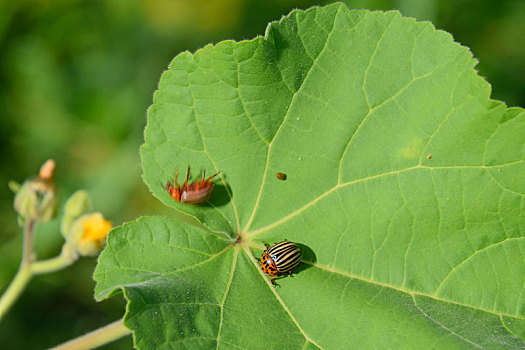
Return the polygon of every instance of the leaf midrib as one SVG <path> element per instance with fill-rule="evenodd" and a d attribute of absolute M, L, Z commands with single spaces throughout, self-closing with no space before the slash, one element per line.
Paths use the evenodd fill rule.
<path fill-rule="evenodd" d="M 259 208 L 259 203 L 265 186 L 272 146 L 285 122 L 289 112 L 296 98 L 302 90 L 305 83 L 316 62 L 322 54 L 328 45 L 327 44 L 330 38 L 329 34 L 323 46 L 318 55 L 313 61 L 303 80 L 301 85 L 293 95 L 291 99 L 282 121 L 274 136 L 268 146 L 266 157 L 266 162 L 262 180 L 253 210 L 242 232 L 247 232 L 250 227 Z M 413 83 L 430 76 L 440 69 L 456 61 L 457 57 L 459 53 L 451 59 L 438 65 L 428 72 L 419 76 L 415 77 L 404 86 L 380 103 L 370 108 L 359 124 L 357 128 L 352 134 L 344 150 L 339 162 L 338 177 L 338 184 L 341 180 L 341 164 L 348 149 L 353 140 L 370 115 L 376 110 L 387 103 L 394 100 L 398 96 L 412 85 Z M 437 128 L 432 137 L 442 125 L 460 105 L 453 108 L 451 110 Z M 370 63 L 377 50 L 379 45 L 379 41 L 370 57 Z M 363 91 L 366 78 L 366 74 L 371 66 L 371 62 L 365 72 L 363 84 Z M 385 26 L 382 36 L 384 36 L 389 26 Z M 368 104 L 368 98 L 365 90 L 363 92 Z M 430 139 L 423 150 L 423 153 L 430 143 Z M 334 26 L 337 17 L 336 15 L 332 26 Z M 333 33 L 332 29 L 329 33 Z"/>
<path fill-rule="evenodd" d="M 330 30 L 322 48 L 315 59 L 313 59 L 311 64 L 302 81 L 298 89 L 294 92 L 289 104 L 284 114 L 282 121 L 272 139 L 267 147 L 266 162 L 265 167 L 259 188 L 259 191 L 253 209 L 247 222 L 243 230 L 244 233 L 250 228 L 256 213 L 259 208 L 259 203 L 266 183 L 266 179 L 269 167 L 269 163 L 272 147 L 279 133 L 284 126 L 291 108 L 304 85 L 317 61 L 321 56 L 327 47 L 327 44 L 330 39 L 331 34 L 341 7 L 339 7 L 333 21 L 331 30 Z M 283 82 L 286 86 L 286 82 L 281 72 Z M 279 70 L 279 66 L 277 63 L 276 65 Z M 307 51 L 303 44 L 306 53 Z M 288 86 L 289 91 L 292 91 Z M 266 36 L 265 40 L 267 40 Z"/>
<path fill-rule="evenodd" d="M 302 207 L 288 215 L 268 225 L 253 231 L 242 232 L 245 239 L 251 239 L 258 235 L 268 231 L 286 222 L 295 217 L 330 194 L 344 187 L 388 176 L 396 175 L 402 173 L 420 169 L 436 170 L 451 169 L 482 169 L 487 170 L 487 172 L 493 181 L 501 188 L 506 191 L 513 192 L 510 190 L 502 187 L 500 183 L 493 178 L 488 170 L 502 165 L 477 165 L 455 166 L 433 166 L 415 165 L 415 166 L 383 173 L 338 184 L 333 187 L 302 206 Z M 516 193 L 522 196 L 523 194 Z"/>
<path fill-rule="evenodd" d="M 408 290 L 400 287 L 366 278 L 366 277 L 355 275 L 347 272 L 341 271 L 331 267 L 318 264 L 307 261 L 303 261 L 301 262 L 324 271 L 336 274 L 363 282 L 378 286 L 395 290 L 411 296 L 420 296 L 430 298 L 441 302 L 448 303 L 460 306 L 469 308 L 475 310 L 480 311 L 499 316 L 504 316 L 525 321 L 525 317 L 501 312 L 496 312 L 492 310 L 474 306 L 443 298 L 431 294 L 415 291 Z"/>
<path fill-rule="evenodd" d="M 307 335 L 305 330 L 301 326 L 299 322 L 288 308 L 280 296 L 277 292 L 275 286 L 271 284 L 268 278 L 260 268 L 256 258 L 254 257 L 252 253 L 246 245 L 244 248 L 245 253 L 255 267 L 258 272 L 262 277 L 266 283 L 269 289 L 272 293 L 283 309 L 288 315 L 291 320 L 305 339 L 306 342 L 309 342 L 315 345 L 320 349 L 324 349 L 319 345 Z"/>
<path fill-rule="evenodd" d="M 455 332 L 438 321 L 433 318 L 433 317 L 429 315 L 422 309 L 417 305 L 417 301 L 416 301 L 414 296 L 412 293 L 411 298 L 413 303 L 417 310 L 422 314 L 429 320 L 436 325 L 441 328 L 453 335 L 459 339 L 468 343 L 476 347 L 476 348 L 483 349 L 483 347 L 471 340 L 466 338 L 463 336 Z"/>

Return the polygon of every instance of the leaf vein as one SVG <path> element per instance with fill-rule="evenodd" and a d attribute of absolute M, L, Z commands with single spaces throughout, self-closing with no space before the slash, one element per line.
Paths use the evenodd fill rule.
<path fill-rule="evenodd" d="M 207 256 L 209 257 L 213 255 L 214 254 L 211 254 L 196 250 L 188 248 L 181 247 L 168 244 L 161 244 L 152 242 L 148 242 L 137 240 L 127 239 L 127 242 L 136 243 L 143 245 L 153 246 L 154 247 L 169 248 L 176 249 L 188 252 Z"/>
<path fill-rule="evenodd" d="M 450 278 L 453 273 L 464 264 L 478 254 L 484 252 L 489 249 L 499 245 L 503 244 L 508 241 L 511 241 L 525 239 L 525 237 L 516 237 L 512 238 L 507 238 L 497 242 L 492 243 L 482 248 L 475 251 L 454 267 L 443 279 L 436 289 L 432 295 L 437 296 L 440 290 L 443 286 L 446 281 Z"/>
<path fill-rule="evenodd" d="M 397 173 L 396 176 L 399 188 L 400 197 L 403 202 L 403 207 L 405 207 L 410 215 L 411 219 L 411 234 L 410 239 L 406 247 L 403 259 L 403 278 L 402 287 L 405 288 L 408 272 L 407 274 L 408 269 L 407 264 L 408 260 L 408 256 L 415 234 L 414 223 L 415 225 L 415 216 L 410 209 L 404 196 L 401 187 L 400 179 Z"/>
<path fill-rule="evenodd" d="M 336 274 L 363 282 L 369 283 L 375 285 L 391 289 L 410 295 L 412 294 L 426 297 L 439 301 L 452 304 L 457 305 L 468 308 L 485 312 L 496 315 L 501 315 L 506 316 L 525 321 L 525 317 L 521 317 L 519 316 L 487 309 L 471 305 L 461 303 L 456 301 L 450 300 L 430 294 L 422 292 L 412 291 L 408 290 L 404 288 L 369 279 L 361 276 L 359 276 L 346 272 L 335 269 L 328 266 L 321 265 L 317 263 L 308 262 L 303 260 L 302 262 L 324 271 Z"/>
<path fill-rule="evenodd" d="M 414 295 L 413 294 L 411 295 L 413 303 L 417 310 L 426 318 L 430 321 L 459 339 L 468 343 L 480 349 L 483 349 L 483 347 L 476 343 L 466 338 L 455 332 L 438 321 L 428 314 L 422 309 L 417 305 L 417 302 Z"/>
<path fill-rule="evenodd" d="M 391 101 L 395 100 L 402 93 L 406 90 L 414 83 L 419 80 L 429 77 L 441 68 L 454 61 L 455 60 L 451 60 L 436 67 L 431 71 L 414 79 L 409 82 L 403 87 L 399 89 L 396 93 L 386 99 L 382 102 L 372 108 L 371 109 L 369 105 L 369 110 L 363 118 L 360 123 L 352 134 L 342 154 L 339 164 L 338 179 L 338 183 L 342 182 L 341 181 L 341 175 L 342 163 L 349 148 L 353 140 L 358 133 L 371 115 L 375 110 Z M 366 98 L 367 102 L 368 104 L 368 98 Z"/>
<path fill-rule="evenodd" d="M 513 337 L 517 340 L 523 342 L 523 339 L 521 338 L 517 335 L 510 329 L 506 326 L 504 321 L 503 320 L 503 316 L 501 315 L 499 315 L 500 322 L 504 329 Z"/>
<path fill-rule="evenodd" d="M 195 119 L 196 124 L 203 147 L 203 152 L 205 153 L 212 164 L 216 172 L 220 171 L 219 170 L 215 162 L 209 153 L 207 149 L 203 134 L 197 118 L 197 113 L 195 109 L 195 105 L 193 102 L 192 107 L 193 115 Z M 219 177 L 224 186 L 225 189 L 228 194 L 235 215 L 237 226 L 237 231 L 240 229 L 239 218 L 237 211 L 237 207 L 236 206 L 232 195 L 223 177 L 220 173 Z M 195 101 L 195 97 L 193 93 L 189 79 L 189 74 L 188 76 L 188 87 L 193 101 Z M 214 210 L 218 210 L 218 208 L 213 206 Z"/>
<path fill-rule="evenodd" d="M 312 70 L 315 64 L 326 48 L 327 44 L 330 39 L 330 35 L 328 35 L 323 47 L 320 51 L 318 55 L 312 63 L 305 75 L 303 81 L 302 79 L 301 85 L 296 92 L 292 91 L 293 95 L 287 108 L 284 114 L 283 119 L 272 139 L 268 145 L 266 157 L 266 162 L 261 183 L 255 204 L 247 223 L 244 228 L 242 232 L 246 232 L 252 224 L 255 214 L 258 209 L 263 190 L 265 186 L 269 165 L 270 156 L 273 144 L 285 124 L 287 118 L 291 108 L 294 102 L 296 97 L 299 93 Z M 335 22 L 335 17 L 332 25 L 332 30 Z M 281 72 L 281 76 L 283 77 L 283 82 L 285 82 L 284 77 Z M 275 65 L 278 67 L 278 64 Z"/>
<path fill-rule="evenodd" d="M 239 100 L 243 109 L 244 113 L 250 124 L 258 136 L 264 143 L 269 144 L 269 141 L 265 140 L 264 138 L 257 128 L 253 122 L 251 117 L 247 109 L 243 99 L 242 99 L 239 87 L 240 85 L 240 68 L 238 62 L 236 66 L 237 68 L 237 80 L 238 84 L 236 88 L 236 93 Z"/>
<path fill-rule="evenodd" d="M 369 62 L 363 73 L 363 81 L 361 86 L 366 103 L 368 107 L 368 111 L 357 127 L 355 131 L 351 134 L 350 138 L 346 145 L 342 154 L 339 162 L 338 173 L 338 183 L 342 182 L 341 181 L 341 165 L 348 149 L 353 139 L 361 127 L 374 109 L 371 107 L 366 90 L 366 86 L 367 76 L 371 66 L 374 58 L 377 53 L 379 45 L 385 35 L 389 25 L 392 23 L 393 19 L 391 19 L 384 29 L 379 39 L 377 40 L 375 48 L 370 57 Z"/>
<path fill-rule="evenodd" d="M 337 190 L 344 187 L 380 178 L 418 169 L 438 170 L 453 169 L 486 169 L 489 167 L 482 165 L 454 166 L 443 166 L 439 167 L 435 166 L 424 166 L 417 165 L 410 167 L 391 171 L 353 180 L 343 183 L 338 184 L 307 203 L 297 210 L 273 223 L 253 231 L 245 232 L 245 238 L 251 238 L 278 226 L 300 214 L 307 209 Z M 525 194 L 515 193 L 524 196 Z M 515 192 L 508 190 L 513 193 Z"/>
<path fill-rule="evenodd" d="M 254 265 L 256 269 L 263 278 L 270 290 L 274 295 L 277 300 L 280 304 L 283 309 L 288 315 L 299 331 L 303 336 L 306 340 L 312 343 L 318 347 L 322 349 L 319 345 L 308 336 L 299 323 L 293 315 L 279 295 L 276 291 L 274 287 L 269 281 L 259 267 L 255 258 L 251 252 L 248 247 L 244 247 L 244 250 L 250 260 Z"/>
<path fill-rule="evenodd" d="M 220 337 L 224 318 L 224 305 L 232 283 L 233 277 L 235 271 L 238 258 L 239 251 L 239 247 L 237 244 L 235 247 L 231 270 L 230 274 L 229 279 L 225 288 L 224 294 L 220 304 L 219 303 L 220 311 L 220 315 L 219 326 L 217 334 L 216 343 L 216 348 L 218 349 L 220 341 Z"/>

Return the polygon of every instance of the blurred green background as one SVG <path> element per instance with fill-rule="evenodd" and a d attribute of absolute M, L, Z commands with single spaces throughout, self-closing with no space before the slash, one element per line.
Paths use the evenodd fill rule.
<path fill-rule="evenodd" d="M 58 162 L 56 179 L 63 203 L 76 189 L 83 188 L 90 192 L 94 207 L 117 225 L 144 215 L 171 215 L 170 210 L 162 206 L 151 196 L 141 180 L 139 152 L 147 110 L 161 73 L 177 53 L 186 50 L 193 51 L 206 44 L 228 39 L 241 40 L 264 34 L 266 24 L 285 15 L 293 8 L 307 8 L 315 4 L 324 5 L 325 1 L 239 0 L 1 0 L 0 6 L 0 213 L 0 292 L 4 290 L 18 268 L 21 252 L 21 235 L 12 206 L 12 194 L 7 187 L 8 180 L 23 181 L 27 176 L 36 174 L 40 165 L 49 157 Z M 436 27 L 452 33 L 456 41 L 468 46 L 479 60 L 478 70 L 493 86 L 493 98 L 505 101 L 508 106 L 525 106 L 525 0 L 478 1 L 468 0 L 360 0 L 346 2 L 349 8 L 398 9 L 406 16 L 432 21 Z M 40 349 L 52 346 L 118 319 L 123 315 L 125 305 L 121 296 L 99 303 L 93 300 L 94 283 L 91 277 L 96 261 L 85 257 L 69 268 L 53 274 L 35 278 L 17 303 L 0 324 L 0 343 L 3 349 Z M 36 251 L 40 259 L 59 254 L 62 241 L 56 221 L 37 227 Z M 110 349 L 129 349 L 132 345 L 131 336 L 104 347 Z"/>

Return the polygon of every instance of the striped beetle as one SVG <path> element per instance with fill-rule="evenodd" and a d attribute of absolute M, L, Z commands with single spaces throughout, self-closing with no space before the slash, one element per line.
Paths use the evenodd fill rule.
<path fill-rule="evenodd" d="M 266 248 L 260 260 L 260 266 L 263 272 L 269 275 L 271 282 L 275 285 L 274 279 L 279 276 L 286 273 L 290 275 L 293 273 L 293 269 L 301 262 L 301 252 L 295 243 L 288 241 L 282 241 L 270 246 L 266 243 L 264 243 Z"/>

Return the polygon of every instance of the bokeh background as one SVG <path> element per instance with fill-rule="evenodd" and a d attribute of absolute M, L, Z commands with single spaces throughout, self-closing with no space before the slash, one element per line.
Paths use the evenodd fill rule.
<path fill-rule="evenodd" d="M 12 206 L 13 196 L 7 186 L 8 179 L 22 182 L 28 175 L 35 175 L 43 161 L 50 157 L 58 161 L 57 180 L 62 202 L 77 189 L 86 189 L 91 195 L 94 207 L 117 225 L 144 215 L 173 215 L 151 196 L 141 180 L 139 150 L 148 107 L 160 76 L 174 56 L 184 50 L 194 51 L 206 44 L 228 39 L 241 40 L 264 34 L 267 22 L 278 19 L 294 8 L 305 9 L 313 5 L 325 5 L 326 1 L 270 0 L 0 0 L 0 228 L 0 292 L 4 290 L 18 268 L 21 252 L 21 235 Z M 479 60 L 478 70 L 493 86 L 493 98 L 504 101 L 510 106 L 525 106 L 525 0 L 358 0 L 345 2 L 349 8 L 398 9 L 406 16 L 432 21 L 436 27 L 452 33 L 456 41 L 468 46 Z M 125 304 L 121 295 L 97 304 L 93 298 L 94 281 L 91 276 L 97 260 L 84 258 L 70 268 L 53 274 L 36 277 L 0 325 L 0 342 L 2 349 L 40 349 L 50 347 L 116 320 L 123 316 Z M 36 251 L 40 259 L 58 255 L 62 243 L 57 220 L 37 227 Z M 131 336 L 104 347 L 108 349 L 128 349 L 132 347 Z"/>

